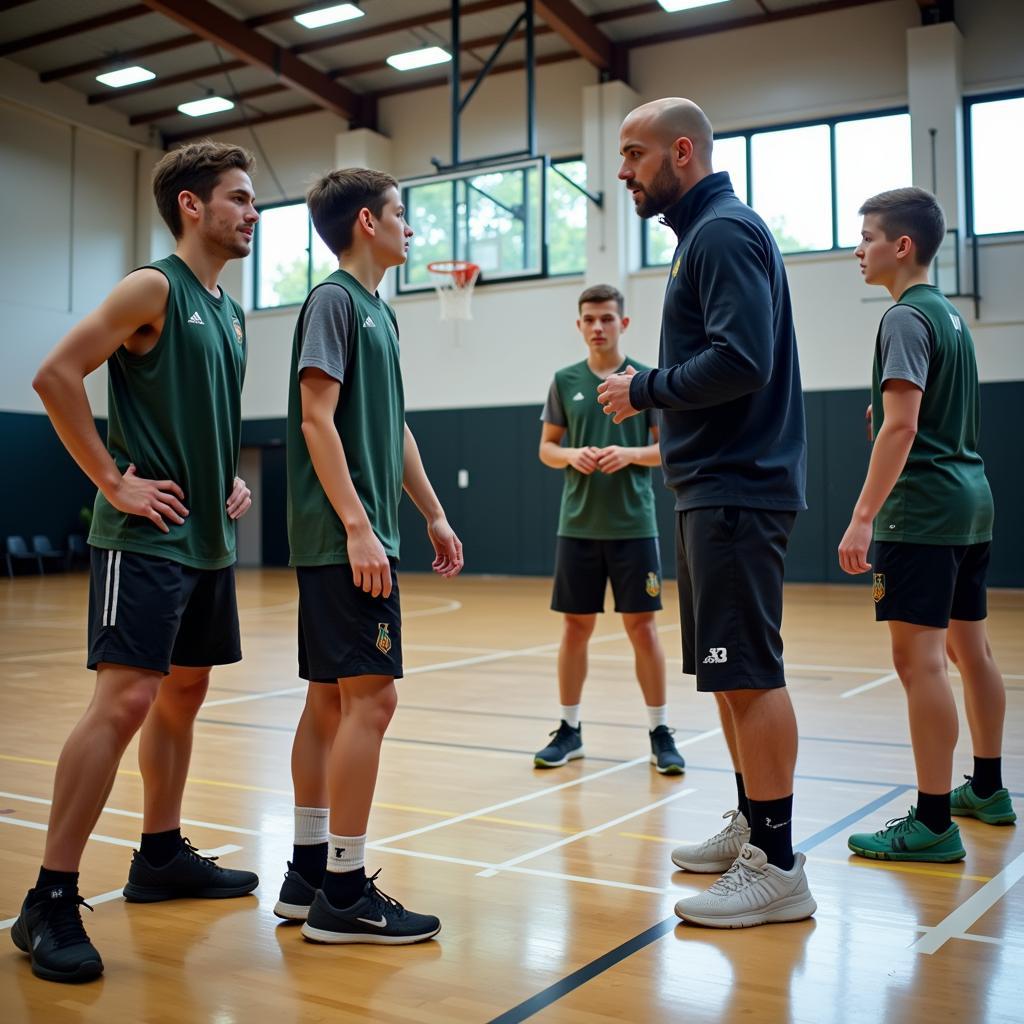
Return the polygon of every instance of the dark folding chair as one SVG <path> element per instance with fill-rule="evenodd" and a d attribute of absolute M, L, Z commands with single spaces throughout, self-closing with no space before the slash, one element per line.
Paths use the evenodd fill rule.
<path fill-rule="evenodd" d="M 34 535 L 32 539 L 32 546 L 33 552 L 39 557 L 40 572 L 43 572 L 43 566 L 45 562 L 52 562 L 63 563 L 65 558 L 65 552 L 53 548 L 47 536 L 43 535 Z"/>
<path fill-rule="evenodd" d="M 85 536 L 81 534 L 75 533 L 67 536 L 67 556 L 66 567 L 69 571 L 79 561 L 89 562 L 89 553 Z"/>
<path fill-rule="evenodd" d="M 23 537 L 16 535 L 8 535 L 6 539 L 6 563 L 8 576 L 13 578 L 13 562 L 31 560 L 36 564 L 39 573 L 43 573 L 42 560 L 39 555 L 29 550 Z"/>

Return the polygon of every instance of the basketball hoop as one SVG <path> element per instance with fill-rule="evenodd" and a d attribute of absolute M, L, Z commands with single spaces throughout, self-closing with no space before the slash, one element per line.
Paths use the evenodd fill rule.
<path fill-rule="evenodd" d="M 427 270 L 435 276 L 435 288 L 440 302 L 441 320 L 471 320 L 471 299 L 474 286 L 480 273 L 480 266 L 471 262 L 458 260 L 433 261 L 427 265 Z"/>

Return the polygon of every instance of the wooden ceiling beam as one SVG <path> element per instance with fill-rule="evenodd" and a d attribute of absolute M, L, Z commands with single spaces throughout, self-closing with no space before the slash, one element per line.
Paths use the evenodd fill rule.
<path fill-rule="evenodd" d="M 168 76 L 162 76 L 156 80 L 89 95 L 87 99 L 90 106 L 119 100 L 123 98 L 147 93 L 155 89 L 191 82 L 197 79 L 221 73 L 228 73 L 249 66 L 245 61 L 222 61 L 222 62 Z M 287 87 L 279 86 L 282 90 Z"/>
<path fill-rule="evenodd" d="M 13 53 L 39 46 L 71 36 L 76 36 L 82 33 L 105 27 L 151 13 L 146 4 L 138 4 L 110 12 L 105 14 L 62 25 L 48 30 L 0 43 L 0 57 L 5 57 Z"/>
<path fill-rule="evenodd" d="M 612 72 L 618 62 L 613 42 L 585 15 L 569 0 L 535 0 L 535 12 L 582 57 L 603 72 Z"/>

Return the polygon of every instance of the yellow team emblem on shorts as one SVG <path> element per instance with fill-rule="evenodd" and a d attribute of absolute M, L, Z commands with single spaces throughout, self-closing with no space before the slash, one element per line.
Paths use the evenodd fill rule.
<path fill-rule="evenodd" d="M 676 278 L 679 272 L 681 264 L 682 258 L 682 254 L 680 254 L 675 261 L 672 268 L 671 275 L 672 278 Z"/>
<path fill-rule="evenodd" d="M 885 596 L 885 575 L 882 573 L 873 573 L 873 598 L 876 604 Z"/>
<path fill-rule="evenodd" d="M 650 598 L 655 598 L 660 594 L 661 586 L 658 576 L 654 571 L 647 574 L 645 585 L 645 591 Z"/>
<path fill-rule="evenodd" d="M 376 643 L 376 647 L 383 655 L 388 655 L 392 647 L 392 641 L 389 635 L 389 623 L 378 623 L 378 635 Z"/>

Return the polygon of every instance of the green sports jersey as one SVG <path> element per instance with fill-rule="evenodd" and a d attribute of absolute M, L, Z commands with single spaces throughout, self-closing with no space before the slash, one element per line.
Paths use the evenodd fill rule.
<path fill-rule="evenodd" d="M 916 436 L 902 473 L 876 517 L 874 531 L 875 540 L 940 545 L 968 545 L 992 540 L 993 502 L 982 459 L 977 450 L 980 421 L 978 372 L 972 338 L 959 312 L 936 287 L 921 284 L 910 287 L 901 297 L 896 308 L 911 307 L 920 317 L 926 376 L 922 383 L 912 372 L 893 371 L 887 367 L 894 361 L 885 350 L 884 319 L 876 343 L 872 384 L 872 417 L 876 435 L 884 420 L 881 385 L 890 378 L 910 379 L 923 389 Z"/>
<path fill-rule="evenodd" d="M 347 533 L 318 479 L 301 430 L 302 417 L 299 375 L 308 366 L 317 366 L 342 383 L 334 421 L 344 449 L 350 477 L 374 531 L 389 558 L 399 558 L 398 510 L 401 497 L 404 465 L 404 393 L 400 367 L 397 321 L 391 308 L 344 270 L 337 270 L 315 287 L 302 307 L 294 333 L 290 376 L 287 431 L 287 513 L 291 566 L 311 566 L 348 563 Z M 318 329 L 335 337 L 321 338 L 316 356 L 306 360 L 307 312 L 316 293 L 329 288 L 340 292 L 317 305 L 329 310 L 333 302 L 341 313 L 318 321 Z M 347 337 L 337 336 L 338 323 L 347 325 Z"/>
<path fill-rule="evenodd" d="M 651 471 L 649 467 L 630 465 L 611 475 L 597 471 L 587 476 L 570 466 L 566 467 L 557 535 L 565 537 L 605 540 L 658 537 Z M 641 447 L 650 443 L 651 411 L 630 418 L 617 425 L 604 412 L 597 399 L 597 388 L 603 382 L 584 361 L 557 371 L 542 416 L 543 421 L 566 427 L 568 447 L 606 446 Z M 617 373 L 632 365 L 639 372 L 649 368 L 626 356 Z"/>
<path fill-rule="evenodd" d="M 156 345 L 143 356 L 132 355 L 123 345 L 108 360 L 108 450 L 122 474 L 133 463 L 140 478 L 169 479 L 181 485 L 189 515 L 181 526 L 165 519 L 170 533 L 164 534 L 147 518 L 118 512 L 100 492 L 96 494 L 89 544 L 99 548 L 128 551 L 162 557 L 198 569 L 219 569 L 236 562 L 236 526 L 227 514 L 226 503 L 233 486 L 239 457 L 242 389 L 247 355 L 243 309 L 222 290 L 219 298 L 210 294 L 180 257 L 173 255 L 148 265 L 168 278 L 169 290 L 164 325 Z"/>

